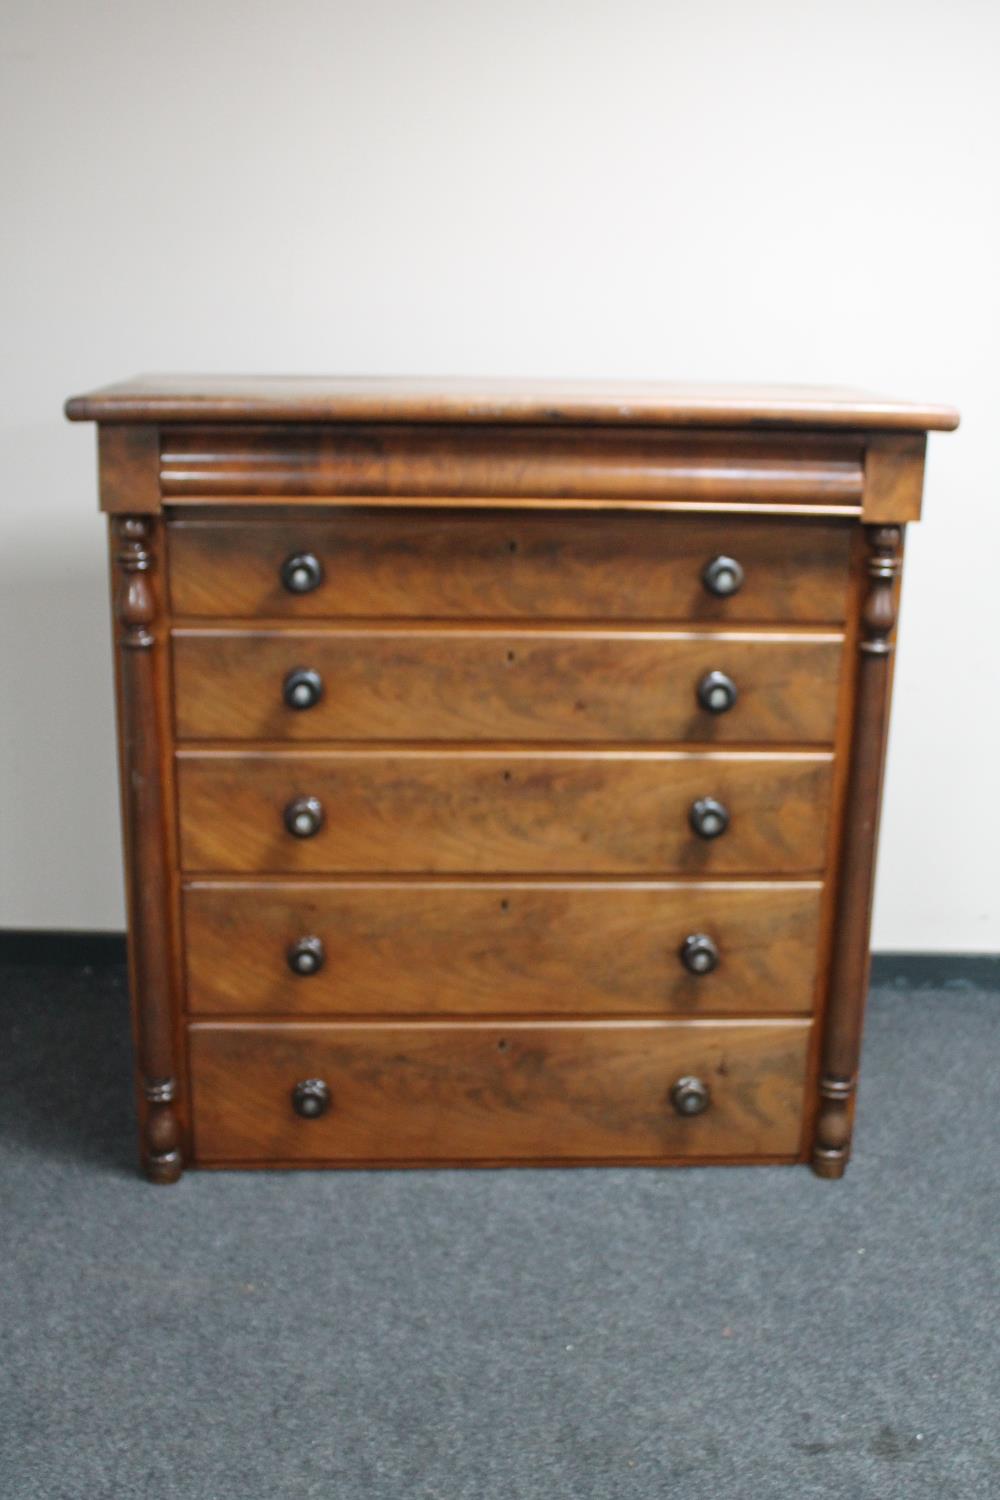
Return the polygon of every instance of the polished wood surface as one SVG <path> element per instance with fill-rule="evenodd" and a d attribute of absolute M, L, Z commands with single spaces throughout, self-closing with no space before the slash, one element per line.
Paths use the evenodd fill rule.
<path fill-rule="evenodd" d="M 864 493 L 862 519 L 868 523 L 887 522 L 903 523 L 920 519 L 927 439 L 925 434 L 883 434 L 872 434 L 866 445 Z"/>
<path fill-rule="evenodd" d="M 819 506 L 858 514 L 864 486 L 864 443 L 858 434 L 804 434 L 796 436 L 733 432 L 677 433 L 654 429 L 544 429 L 521 426 L 404 426 L 386 424 L 279 427 L 169 428 L 162 438 L 161 482 L 164 496 L 175 504 L 201 504 L 224 497 L 422 497 L 464 503 L 476 498 L 526 497 L 536 502 L 586 499 L 606 506 L 628 500 L 643 504 Z"/>
<path fill-rule="evenodd" d="M 178 617 L 282 618 L 547 619 L 709 622 L 839 624 L 845 619 L 850 523 L 726 517 L 724 521 L 671 516 L 521 513 L 505 516 L 464 511 L 447 514 L 361 511 L 274 520 L 252 512 L 239 518 L 179 519 L 169 525 L 171 600 Z M 324 582 L 312 592 L 295 595 L 281 584 L 281 564 L 298 553 L 314 553 L 324 569 Z M 707 563 L 718 554 L 733 557 L 744 568 L 745 580 L 739 592 L 722 599 L 707 591 L 701 576 Z"/>
<path fill-rule="evenodd" d="M 899 527 L 871 527 L 866 530 L 869 552 L 858 652 L 856 696 L 857 726 L 851 746 L 849 792 L 844 825 L 837 912 L 838 930 L 833 950 L 821 1056 L 820 1099 L 812 1161 L 815 1172 L 824 1177 L 842 1177 L 850 1154 L 862 1027 L 870 967 L 869 937 L 874 886 L 875 857 L 887 737 L 895 634 L 904 537 Z"/>
<path fill-rule="evenodd" d="M 820 884 L 792 882 L 745 885 L 647 883 L 391 881 L 366 882 L 196 881 L 185 885 L 184 908 L 188 968 L 187 1005 L 191 1014 L 396 1016 L 493 1014 L 662 1016 L 808 1014 L 813 1007 Z M 706 934 L 719 946 L 719 966 L 709 974 L 691 974 L 681 961 L 681 945 L 690 934 Z M 310 936 L 322 942 L 323 967 L 306 977 L 293 973 L 286 958 L 293 944 Z"/>
<path fill-rule="evenodd" d="M 381 628 L 328 630 L 316 627 L 270 630 L 180 628 L 172 634 L 177 734 L 180 740 L 484 740 L 831 744 L 843 650 L 841 634 L 713 633 L 612 630 Z M 287 676 L 300 667 L 319 673 L 323 696 L 306 710 L 287 706 L 282 692 Z M 698 686 L 713 670 L 726 674 L 737 687 L 736 703 L 724 713 L 711 712 L 698 699 Z"/>
<path fill-rule="evenodd" d="M 162 554 L 162 525 L 157 518 L 124 516 L 114 520 L 110 537 L 115 596 L 116 678 L 120 734 L 119 746 L 127 903 L 129 912 L 129 960 L 143 1165 L 154 1183 L 175 1182 L 181 1171 L 181 1130 L 176 1108 L 178 1091 L 172 982 L 170 874 L 168 868 L 169 830 L 160 771 L 164 729 L 160 692 L 164 638 L 161 609 L 162 581 L 155 573 Z"/>
<path fill-rule="evenodd" d="M 955 427 L 956 412 L 843 391 L 550 382 L 182 379 L 132 381 L 67 403 L 71 418 L 98 418 L 101 507 L 112 515 L 117 673 L 139 1123 L 146 1172 L 167 1182 L 188 1162 L 213 1167 L 809 1161 L 822 1177 L 842 1176 L 850 1151 L 867 971 L 873 870 L 904 524 L 920 515 L 927 431 Z M 698 701 L 698 684 L 712 671 L 735 683 L 736 701 L 714 715 Z M 700 838 L 692 805 L 718 798 L 730 820 L 719 838 Z M 295 710 L 287 678 L 300 668 L 318 674 Z M 721 599 L 710 590 L 712 560 L 741 586 Z M 682 1098 L 707 1110 L 681 1116 L 673 1085 L 689 1074 Z M 290 805 L 307 798 L 298 832 L 289 832 Z"/>
<path fill-rule="evenodd" d="M 155 426 L 141 425 L 102 426 L 98 431 L 98 459 L 100 479 L 101 507 L 107 514 L 138 516 L 159 514 L 161 508 L 159 432 Z"/>
<path fill-rule="evenodd" d="M 858 430 L 952 430 L 958 423 L 958 413 L 951 407 L 899 401 L 841 387 L 710 385 L 650 382 L 417 377 L 282 377 L 146 375 L 67 400 L 66 413 L 70 419 L 112 422 L 415 422 L 570 424 L 609 426 L 835 428 Z"/>
<path fill-rule="evenodd" d="M 362 872 L 664 874 L 813 874 L 823 869 L 832 755 L 827 752 L 728 754 L 681 752 L 483 750 L 209 752 L 180 750 L 178 761 L 179 814 L 183 865 L 190 872 L 330 873 Z M 731 814 L 731 826 L 723 836 L 705 841 L 692 831 L 688 812 L 696 798 L 719 798 Z M 290 802 L 307 796 L 320 799 L 326 822 L 316 836 L 299 838 L 287 832 L 282 815 Z"/>
<path fill-rule="evenodd" d="M 207 1161 L 278 1160 L 325 1163 L 642 1160 L 794 1156 L 799 1153 L 808 1021 L 505 1023 L 340 1024 L 196 1023 L 190 1027 L 196 1151 Z M 680 1117 L 669 1103 L 674 1082 L 692 1074 L 709 1085 L 712 1100 L 703 1115 Z M 291 1106 L 292 1089 L 303 1079 L 323 1079 L 333 1100 L 327 1115 L 303 1120 Z"/>

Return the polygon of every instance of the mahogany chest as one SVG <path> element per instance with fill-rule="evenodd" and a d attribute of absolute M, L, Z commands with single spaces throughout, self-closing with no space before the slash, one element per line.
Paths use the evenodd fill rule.
<path fill-rule="evenodd" d="M 954 412 L 838 391 L 489 382 L 165 378 L 134 381 L 69 401 L 69 417 L 99 422 L 100 494 L 110 525 L 131 975 L 143 1165 L 154 1182 L 174 1181 L 184 1167 L 810 1162 L 821 1176 L 840 1177 L 849 1156 L 868 961 L 869 916 L 904 528 L 919 516 L 926 431 L 956 426 Z"/>

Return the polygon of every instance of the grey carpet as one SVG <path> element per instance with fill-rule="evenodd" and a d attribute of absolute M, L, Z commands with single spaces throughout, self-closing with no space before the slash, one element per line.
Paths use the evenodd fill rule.
<path fill-rule="evenodd" d="M 910 993 L 900 984 L 880 987 L 871 1004 L 856 1156 L 843 1184 L 821 1183 L 803 1169 L 277 1174 L 189 1174 L 177 1188 L 151 1189 L 133 1174 L 124 988 L 121 971 L 25 967 L 0 970 L 2 1100 L 0 1334 L 0 1495 L 5 1499 L 247 1500 L 321 1496 L 326 1500 L 650 1500 L 670 1496 L 869 1500 L 1000 1494 L 997 1343 L 998 1165 L 997 995 L 962 985 Z"/>

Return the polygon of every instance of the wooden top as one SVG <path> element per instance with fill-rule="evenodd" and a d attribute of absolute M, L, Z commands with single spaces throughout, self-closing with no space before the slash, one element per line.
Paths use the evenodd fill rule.
<path fill-rule="evenodd" d="M 438 378 L 182 376 L 143 376 L 70 399 L 64 408 L 69 419 L 120 423 L 273 422 L 460 423 L 755 428 L 826 428 L 891 431 L 954 430 L 959 414 L 950 407 L 892 400 L 847 388 L 689 385 L 647 382 L 605 382 Z"/>

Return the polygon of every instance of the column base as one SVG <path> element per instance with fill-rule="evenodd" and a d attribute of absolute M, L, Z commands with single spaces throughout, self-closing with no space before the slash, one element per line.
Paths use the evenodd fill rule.
<path fill-rule="evenodd" d="M 143 1169 L 148 1180 L 155 1185 L 168 1185 L 179 1181 L 183 1171 L 183 1162 L 179 1149 L 164 1154 L 147 1156 L 143 1162 Z"/>
<path fill-rule="evenodd" d="M 848 1157 L 845 1151 L 837 1150 L 825 1150 L 821 1148 L 815 1148 L 811 1160 L 811 1167 L 816 1176 L 830 1180 L 839 1179 L 844 1176 L 848 1162 Z"/>

